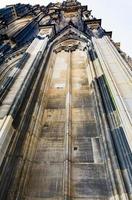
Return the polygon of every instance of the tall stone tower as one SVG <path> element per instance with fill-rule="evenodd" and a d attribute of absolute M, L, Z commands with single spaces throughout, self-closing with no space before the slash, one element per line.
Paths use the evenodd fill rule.
<path fill-rule="evenodd" d="M 18 60 L 16 65 L 10 65 L 2 68 L 1 73 L 0 99 L 1 103 L 0 110 L 0 200 L 112 200 L 128 200 L 132 199 L 132 72 L 130 67 L 127 62 L 123 57 L 118 45 L 111 40 L 112 32 L 108 32 L 103 29 L 101 25 L 101 19 L 94 18 L 87 6 L 83 6 L 76 0 L 68 0 L 61 3 L 51 3 L 46 7 L 42 7 L 39 13 L 33 9 L 29 12 L 35 12 L 36 16 L 33 20 L 34 24 L 38 25 L 39 31 L 28 45 L 23 54 Z M 20 49 L 23 48 L 21 43 L 27 33 L 23 27 L 19 32 L 12 37 L 14 42 L 19 41 Z M 31 21 L 28 25 L 31 35 Z M 8 69 L 8 73 L 4 71 Z"/>

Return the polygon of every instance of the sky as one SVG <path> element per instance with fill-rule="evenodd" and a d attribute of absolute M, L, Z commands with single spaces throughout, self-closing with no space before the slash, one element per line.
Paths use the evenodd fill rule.
<path fill-rule="evenodd" d="M 107 31 L 112 31 L 113 33 L 113 40 L 116 42 L 120 42 L 121 44 L 121 49 L 127 53 L 128 55 L 132 57 L 132 0 L 80 0 L 83 6 L 84 5 L 88 5 L 88 9 L 92 11 L 92 15 L 96 17 L 97 18 L 101 18 L 102 20 L 102 27 Z M 0 8 L 10 4 L 21 3 L 29 3 L 33 5 L 35 4 L 46 5 L 52 1 L 53 2 L 57 2 L 57 0 L 0 0 Z"/>

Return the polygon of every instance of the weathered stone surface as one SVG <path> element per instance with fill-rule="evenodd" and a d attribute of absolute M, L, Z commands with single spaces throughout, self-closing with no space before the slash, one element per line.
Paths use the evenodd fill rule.
<path fill-rule="evenodd" d="M 131 132 L 132 128 L 131 121 L 132 96 L 131 71 L 110 40 L 111 32 L 106 32 L 101 26 L 101 20 L 93 17 L 88 9 L 76 0 L 67 0 L 62 3 L 50 3 L 46 8 L 38 6 L 31 11 L 36 13 L 36 17 L 33 18 L 31 23 L 22 30 L 16 36 L 24 35 L 16 39 L 24 40 L 29 32 L 25 33 L 26 28 L 29 28 L 31 24 L 39 25 L 40 32 L 35 37 L 29 48 L 25 49 L 28 56 L 26 61 L 21 65 L 14 66 L 12 61 L 2 67 L 0 71 L 0 79 L 3 84 L 0 87 L 0 104 L 0 172 L 0 200 L 77 200 L 100 200 L 115 199 L 126 200 L 131 199 L 132 191 L 132 137 Z M 28 23 L 24 19 L 23 24 Z M 15 77 L 17 70 L 19 73 Z M 16 56 L 12 53 L 12 57 Z M 10 25 L 12 31 L 13 27 Z"/>

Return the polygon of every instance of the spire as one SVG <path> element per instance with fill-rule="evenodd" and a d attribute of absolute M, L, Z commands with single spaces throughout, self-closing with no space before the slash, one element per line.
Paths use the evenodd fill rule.
<path fill-rule="evenodd" d="M 77 0 L 66 0 L 66 2 L 77 2 Z"/>
<path fill-rule="evenodd" d="M 63 1 L 63 5 L 67 7 L 76 6 L 81 5 L 81 3 L 80 3 L 76 0 L 65 0 L 67 1 Z"/>

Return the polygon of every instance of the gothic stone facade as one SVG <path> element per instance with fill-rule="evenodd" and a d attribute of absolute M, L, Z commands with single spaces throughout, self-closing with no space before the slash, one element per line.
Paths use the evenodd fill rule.
<path fill-rule="evenodd" d="M 35 19 L 39 28 L 39 32 L 25 50 L 16 65 L 6 65 L 1 72 L 0 101 L 1 99 L 0 114 L 0 199 L 15 200 L 104 200 L 108 199 L 113 200 L 128 200 L 132 199 L 132 73 L 129 66 L 120 54 L 118 45 L 111 40 L 112 32 L 106 32 L 101 26 L 101 20 L 93 17 L 90 10 L 85 6 L 75 0 L 68 0 L 61 3 L 51 3 L 46 7 L 44 7 Z"/>

